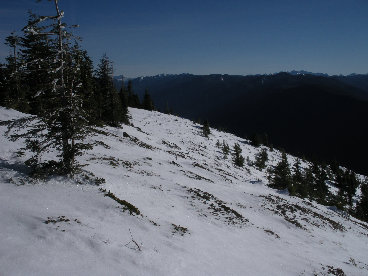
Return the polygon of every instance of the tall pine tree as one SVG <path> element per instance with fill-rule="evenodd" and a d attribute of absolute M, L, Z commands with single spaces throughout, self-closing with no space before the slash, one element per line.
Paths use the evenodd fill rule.
<path fill-rule="evenodd" d="M 119 92 L 120 102 L 121 100 L 122 118 L 122 122 L 126 124 L 129 124 L 128 107 L 128 94 L 124 86 L 124 81 L 122 78 L 122 86 Z"/>
<path fill-rule="evenodd" d="M 20 68 L 21 64 L 19 54 L 19 49 L 21 38 L 13 33 L 5 39 L 5 44 L 9 46 L 11 49 L 12 54 L 6 58 L 7 62 L 6 81 L 5 85 L 6 91 L 6 101 L 5 99 L 6 106 L 11 107 L 20 111 L 25 112 L 29 111 L 28 103 L 25 97 L 25 90 L 21 83 L 21 72 Z"/>
<path fill-rule="evenodd" d="M 154 105 L 150 95 L 148 92 L 148 89 L 145 89 L 145 93 L 143 99 L 142 105 L 143 109 L 151 111 L 155 110 L 154 109 Z"/>
<path fill-rule="evenodd" d="M 9 129 L 13 131 L 11 136 L 14 140 L 21 137 L 26 139 L 26 145 L 25 150 L 31 151 L 33 155 L 27 163 L 32 168 L 34 173 L 55 173 L 65 175 L 73 175 L 80 167 L 76 159 L 77 156 L 82 154 L 84 150 L 91 148 L 89 144 L 84 142 L 89 130 L 86 113 L 83 109 L 83 101 L 80 91 L 81 86 L 80 63 L 76 56 L 80 55 L 79 49 L 72 44 L 75 39 L 67 25 L 62 22 L 65 13 L 59 9 L 59 0 L 54 0 L 56 15 L 44 16 L 32 15 L 32 19 L 23 30 L 32 37 L 32 43 L 24 44 L 24 52 L 27 56 L 26 65 L 30 66 L 28 73 L 33 75 L 37 81 L 44 76 L 38 90 L 32 97 L 40 98 L 43 105 L 38 112 L 38 116 L 29 116 L 12 122 Z M 48 151 L 54 151 L 59 160 L 44 161 L 41 156 Z M 47 45 L 41 43 L 45 53 L 32 47 L 38 47 L 37 39 L 42 41 L 46 37 Z M 38 74 L 37 68 L 45 69 Z M 35 67 L 36 73 L 32 72 Z"/>
<path fill-rule="evenodd" d="M 96 92 L 99 112 L 99 119 L 104 122 L 112 126 L 119 126 L 123 121 L 123 113 L 120 98 L 113 84 L 113 70 L 112 63 L 105 53 L 101 59 L 96 72 L 97 86 Z"/>
<path fill-rule="evenodd" d="M 21 48 L 20 53 L 22 61 L 22 83 L 26 85 L 26 97 L 30 107 L 30 114 L 40 115 L 48 108 L 47 103 L 50 103 L 49 99 L 51 96 L 50 94 L 52 90 L 52 80 L 55 76 L 50 73 L 50 68 L 56 67 L 53 59 L 57 50 L 54 45 L 55 41 L 50 40 L 49 35 L 47 35 L 47 25 L 41 23 L 44 18 L 33 13 L 29 12 L 27 25 L 23 29 L 23 35 L 21 41 Z"/>
<path fill-rule="evenodd" d="M 133 92 L 133 90 L 132 81 L 130 80 L 129 79 L 127 88 L 128 98 L 128 105 L 129 107 L 140 108 L 141 106 L 140 101 L 138 95 Z"/>

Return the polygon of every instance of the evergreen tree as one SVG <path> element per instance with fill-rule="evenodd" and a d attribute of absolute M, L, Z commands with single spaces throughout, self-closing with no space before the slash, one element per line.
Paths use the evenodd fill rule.
<path fill-rule="evenodd" d="M 315 178 L 310 165 L 309 167 L 305 169 L 303 176 L 303 183 L 302 181 L 303 188 L 305 188 L 310 199 L 314 199 L 315 192 L 314 191 L 314 186 Z"/>
<path fill-rule="evenodd" d="M 20 66 L 21 64 L 19 56 L 19 45 L 21 40 L 22 39 L 13 33 L 5 39 L 5 44 L 9 46 L 12 50 L 12 55 L 6 58 L 7 62 L 6 78 L 5 88 L 7 91 L 5 92 L 6 96 L 6 105 L 13 108 L 26 113 L 29 109 L 28 104 L 25 97 L 25 90 L 21 83 L 21 75 Z"/>
<path fill-rule="evenodd" d="M 88 120 L 90 125 L 96 124 L 98 122 L 96 108 L 97 104 L 95 95 L 95 91 L 96 85 L 95 80 L 93 76 L 93 63 L 86 50 L 81 50 L 79 45 L 75 45 L 77 49 L 75 58 L 80 66 L 80 84 L 81 82 L 80 92 L 83 104 L 83 108 L 88 116 Z"/>
<path fill-rule="evenodd" d="M 301 183 L 303 180 L 303 175 L 301 169 L 301 163 L 299 158 L 298 157 L 292 168 L 293 177 L 293 181 L 296 182 Z"/>
<path fill-rule="evenodd" d="M 269 138 L 267 134 L 268 133 L 261 134 L 255 133 L 250 136 L 250 141 L 251 145 L 256 146 L 254 147 L 259 147 L 261 145 L 268 146 L 266 147 L 273 146 L 270 143 Z"/>
<path fill-rule="evenodd" d="M 121 100 L 122 116 L 122 122 L 126 124 L 129 124 L 128 109 L 128 95 L 126 89 L 125 90 L 123 79 L 122 81 L 122 86 L 119 92 L 120 102 Z"/>
<path fill-rule="evenodd" d="M 281 160 L 275 167 L 270 170 L 269 181 L 270 182 L 269 186 L 276 189 L 283 190 L 287 188 L 289 189 L 289 193 L 293 191 L 293 188 L 291 180 L 291 175 L 286 153 L 284 152 L 283 151 Z"/>
<path fill-rule="evenodd" d="M 219 140 L 217 140 L 216 143 L 216 147 L 219 148 L 220 148 L 220 144 L 221 145 Z"/>
<path fill-rule="evenodd" d="M 153 101 L 152 100 L 150 94 L 149 94 L 147 89 L 145 89 L 145 92 L 142 105 L 145 110 L 153 111 L 154 109 Z"/>
<path fill-rule="evenodd" d="M 101 59 L 96 72 L 97 86 L 97 97 L 102 101 L 98 107 L 100 110 L 99 119 L 108 124 L 112 126 L 119 126 L 119 123 L 123 122 L 123 114 L 122 107 L 119 96 L 113 84 L 113 70 L 112 63 L 105 54 Z"/>
<path fill-rule="evenodd" d="M 243 167 L 244 165 L 245 158 L 241 155 L 242 151 L 239 144 L 237 143 L 234 144 L 233 155 L 233 161 L 235 165 L 239 167 Z"/>
<path fill-rule="evenodd" d="M 140 101 L 138 95 L 133 92 L 132 83 L 132 82 L 130 79 L 128 82 L 128 88 L 127 86 L 128 94 L 128 105 L 129 107 L 140 108 L 141 106 Z"/>
<path fill-rule="evenodd" d="M 173 111 L 171 107 L 170 109 L 168 102 L 166 102 L 165 109 L 164 113 L 167 114 L 173 114 Z"/>
<path fill-rule="evenodd" d="M 211 133 L 209 124 L 207 120 L 205 120 L 202 127 L 202 132 L 204 136 L 208 138 L 210 133 Z"/>
<path fill-rule="evenodd" d="M 4 65 L 0 63 L 0 105 L 3 106 L 7 106 L 8 98 L 6 84 L 6 76 L 5 70 L 6 72 Z"/>
<path fill-rule="evenodd" d="M 253 163 L 250 159 L 248 155 L 246 158 L 246 162 L 248 166 L 253 166 Z"/>
<path fill-rule="evenodd" d="M 353 202 L 353 196 L 355 195 L 357 187 L 359 186 L 359 182 L 357 178 L 355 173 L 349 170 L 345 170 L 339 169 L 339 170 L 336 176 L 336 180 L 337 186 L 339 189 L 339 195 L 345 202 L 351 206 L 352 206 Z"/>
<path fill-rule="evenodd" d="M 266 149 L 264 148 L 255 155 L 255 160 L 254 164 L 259 170 L 263 170 L 266 166 L 266 162 L 268 161 L 268 154 Z"/>
<path fill-rule="evenodd" d="M 361 185 L 361 198 L 356 207 L 356 216 L 362 220 L 368 222 L 368 180 L 366 179 L 365 183 Z"/>
<path fill-rule="evenodd" d="M 228 153 L 229 155 L 230 149 L 228 145 L 224 139 L 222 145 L 222 150 L 224 155 L 224 159 L 228 159 L 227 158 Z"/>
<path fill-rule="evenodd" d="M 84 142 L 89 130 L 85 112 L 82 108 L 82 100 L 80 96 L 80 65 L 75 57 L 79 54 L 77 49 L 71 43 L 76 40 L 66 24 L 62 22 L 64 14 L 59 8 L 59 0 L 54 0 L 56 15 L 48 16 L 40 16 L 32 15 L 33 20 L 29 20 L 27 25 L 23 30 L 27 33 L 32 34 L 34 44 L 24 44 L 25 50 L 27 54 L 27 65 L 42 68 L 47 64 L 48 69 L 43 71 L 41 75 L 34 75 L 38 79 L 45 75 L 40 90 L 33 96 L 42 98 L 43 106 L 38 116 L 29 116 L 13 121 L 10 126 L 11 135 L 12 139 L 25 138 L 26 142 L 25 150 L 31 151 L 33 155 L 27 162 L 35 174 L 39 173 L 43 174 L 54 173 L 65 175 L 72 175 L 81 168 L 76 160 L 77 156 L 82 154 L 84 150 L 91 148 L 91 145 Z M 47 54 L 41 53 L 34 55 L 32 45 L 37 44 L 35 40 L 44 38 L 47 37 Z M 49 151 L 56 151 L 60 161 L 42 161 L 42 154 Z M 41 58 L 44 54 L 46 59 Z M 39 27 L 41 23 L 43 28 Z"/>
<path fill-rule="evenodd" d="M 308 187 L 304 180 L 303 171 L 302 173 L 300 159 L 297 159 L 293 166 L 292 171 L 292 186 L 294 187 L 296 195 L 297 195 L 302 198 L 306 198 L 308 195 Z"/>
<path fill-rule="evenodd" d="M 261 144 L 261 138 L 259 134 L 252 134 L 250 137 L 250 144 L 255 147 L 259 147 Z"/>
<path fill-rule="evenodd" d="M 46 17 L 41 17 L 33 13 L 29 12 L 27 25 L 22 29 L 23 33 L 21 41 L 21 48 L 20 53 L 22 61 L 22 83 L 28 85 L 25 89 L 26 97 L 30 107 L 30 114 L 42 115 L 45 109 L 51 108 L 48 104 L 54 105 L 50 100 L 53 87 L 52 81 L 54 80 L 55 75 L 50 73 L 50 69 L 55 67 L 55 63 L 54 58 L 58 50 L 55 47 L 54 40 L 50 39 L 48 35 L 42 35 L 42 33 L 47 33 L 47 25 L 42 25 L 42 21 Z"/>
<path fill-rule="evenodd" d="M 312 167 L 315 167 L 314 172 L 315 179 L 313 185 L 314 183 L 314 188 L 315 196 L 321 203 L 325 203 L 328 196 L 328 188 L 326 184 L 327 179 L 328 180 L 325 166 L 323 165 L 315 165 Z"/>
<path fill-rule="evenodd" d="M 340 166 L 339 166 L 337 161 L 335 160 L 329 165 L 331 166 L 329 166 L 332 173 L 336 176 L 341 172 Z"/>

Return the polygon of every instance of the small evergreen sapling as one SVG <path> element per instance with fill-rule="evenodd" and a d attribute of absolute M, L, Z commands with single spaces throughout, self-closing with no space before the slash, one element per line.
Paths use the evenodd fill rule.
<path fill-rule="evenodd" d="M 266 167 L 266 163 L 268 160 L 268 156 L 267 149 L 264 148 L 256 154 L 255 159 L 254 165 L 260 170 L 262 170 Z"/>
<path fill-rule="evenodd" d="M 229 155 L 230 149 L 228 145 L 224 139 L 222 145 L 222 150 L 224 155 L 224 159 L 228 159 L 227 158 L 228 153 Z"/>
<path fill-rule="evenodd" d="M 281 160 L 275 167 L 270 170 L 269 181 L 270 182 L 269 186 L 276 189 L 283 190 L 287 188 L 292 192 L 293 190 L 289 165 L 287 158 L 287 154 L 283 151 Z"/>
<path fill-rule="evenodd" d="M 221 141 L 217 140 L 216 145 L 217 148 L 220 148 L 220 142 Z"/>
<path fill-rule="evenodd" d="M 253 163 L 250 159 L 248 155 L 246 158 L 246 162 L 248 166 L 253 166 Z"/>
<path fill-rule="evenodd" d="M 245 158 L 241 155 L 242 151 L 242 150 L 239 144 L 237 143 L 235 143 L 233 151 L 233 161 L 235 165 L 239 167 L 243 167 L 244 165 Z"/>
<path fill-rule="evenodd" d="M 210 133 L 211 133 L 208 121 L 206 120 L 205 120 L 203 125 L 202 128 L 203 135 L 208 138 Z"/>

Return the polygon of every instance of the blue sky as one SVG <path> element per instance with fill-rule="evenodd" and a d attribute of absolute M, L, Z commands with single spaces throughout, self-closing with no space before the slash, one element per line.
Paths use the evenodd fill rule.
<path fill-rule="evenodd" d="M 114 74 L 123 74 L 130 77 L 168 73 L 187 73 L 200 74 L 223 73 L 241 75 L 271 73 L 282 71 L 303 70 L 333 74 L 368 73 L 368 0 L 261 0 L 255 1 L 221 0 L 188 0 L 184 1 L 168 0 L 103 1 L 97 0 L 60 0 L 60 6 L 65 12 L 65 21 L 70 24 L 80 24 L 78 33 L 83 39 L 82 44 L 96 63 L 105 52 L 114 62 Z M 52 4 L 46 1 L 37 4 L 34 0 L 0 0 L 0 57 L 2 61 L 9 51 L 3 44 L 5 37 L 13 30 L 20 30 L 26 22 L 28 9 L 40 14 L 49 14 L 54 12 Z"/>

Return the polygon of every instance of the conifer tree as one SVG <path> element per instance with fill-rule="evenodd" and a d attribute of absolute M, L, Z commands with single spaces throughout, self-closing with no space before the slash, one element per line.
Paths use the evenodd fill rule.
<path fill-rule="evenodd" d="M 235 165 L 239 167 L 243 167 L 244 165 L 245 158 L 241 155 L 242 149 L 241 149 L 239 144 L 237 143 L 234 144 L 233 155 L 233 161 Z"/>
<path fill-rule="evenodd" d="M 230 149 L 228 145 L 224 139 L 222 145 L 222 150 L 224 155 L 224 159 L 228 159 L 227 158 L 228 153 L 229 155 Z"/>
<path fill-rule="evenodd" d="M 51 68 L 55 68 L 55 50 L 57 53 L 56 45 L 52 44 L 51 41 L 56 42 L 49 39 L 49 35 L 46 35 L 48 31 L 46 26 L 42 24 L 42 20 L 47 19 L 30 12 L 29 11 L 27 25 L 22 29 L 23 33 L 21 40 L 21 47 L 20 54 L 22 61 L 22 83 L 28 85 L 25 89 L 26 97 L 30 107 L 30 114 L 42 115 L 45 109 L 49 108 L 48 103 L 50 103 L 51 93 L 53 90 L 53 86 L 52 82 L 55 76 L 56 75 L 50 73 Z"/>
<path fill-rule="evenodd" d="M 308 196 L 308 198 L 313 199 L 314 199 L 315 194 L 314 189 L 314 184 L 315 178 L 311 168 L 311 166 L 309 166 L 309 167 L 305 169 L 303 176 L 303 183 L 302 181 L 303 188 L 305 188 L 307 192 Z"/>
<path fill-rule="evenodd" d="M 291 175 L 286 153 L 284 152 L 283 151 L 281 160 L 274 168 L 270 170 L 269 181 L 270 182 L 269 186 L 276 189 L 283 190 L 288 188 L 291 193 L 293 190 L 291 179 Z"/>
<path fill-rule="evenodd" d="M 216 147 L 219 148 L 220 148 L 220 141 L 218 139 L 216 142 Z"/>
<path fill-rule="evenodd" d="M 260 146 L 262 141 L 261 142 L 261 138 L 259 134 L 252 134 L 250 137 L 250 144 L 255 147 L 259 147 Z"/>
<path fill-rule="evenodd" d="M 250 159 L 248 155 L 246 158 L 246 162 L 248 166 L 253 166 L 253 163 Z"/>
<path fill-rule="evenodd" d="M 352 206 L 353 202 L 353 196 L 355 195 L 357 187 L 359 186 L 359 182 L 354 172 L 353 172 L 349 170 L 345 170 L 339 169 L 339 172 L 337 173 L 336 180 L 337 186 L 339 189 L 339 196 L 344 199 L 346 203 Z"/>
<path fill-rule="evenodd" d="M 128 82 L 128 88 L 127 86 L 128 94 L 128 105 L 129 107 L 140 108 L 141 106 L 140 101 L 138 95 L 133 92 L 132 83 L 132 82 L 130 79 Z"/>
<path fill-rule="evenodd" d="M 304 182 L 304 178 L 303 173 L 301 167 L 300 159 L 298 158 L 294 164 L 292 170 L 292 182 L 295 189 L 295 193 L 300 197 L 302 198 L 306 198 L 308 195 L 308 191 L 307 184 Z"/>
<path fill-rule="evenodd" d="M 145 89 L 145 92 L 142 105 L 143 107 L 143 109 L 151 111 L 155 109 L 154 108 L 153 102 L 149 93 L 148 94 L 148 89 Z"/>
<path fill-rule="evenodd" d="M 7 62 L 7 68 L 5 88 L 6 90 L 6 98 L 7 106 L 18 110 L 23 112 L 27 112 L 29 108 L 27 101 L 25 97 L 25 90 L 21 84 L 21 74 L 20 67 L 21 63 L 19 59 L 19 47 L 21 38 L 12 32 L 10 36 L 6 37 L 5 44 L 9 46 L 12 51 L 12 55 L 6 58 Z"/>
<path fill-rule="evenodd" d="M 262 170 L 266 167 L 266 163 L 268 159 L 268 154 L 266 149 L 264 148 L 256 154 L 255 159 L 254 165 L 260 170 Z"/>
<path fill-rule="evenodd" d="M 27 55 L 27 64 L 33 67 L 43 67 L 47 64 L 48 69 L 42 71 L 45 77 L 39 91 L 33 97 L 41 97 L 44 105 L 37 116 L 30 116 L 15 120 L 10 124 L 11 138 L 16 139 L 21 137 L 26 139 L 26 150 L 31 151 L 33 155 L 28 161 L 35 174 L 40 173 L 46 174 L 51 173 L 66 175 L 71 175 L 78 171 L 80 167 L 76 160 L 77 156 L 82 154 L 84 150 L 91 148 L 89 144 L 84 142 L 89 130 L 88 123 L 80 95 L 80 65 L 75 56 L 79 55 L 78 50 L 72 44 L 75 39 L 67 25 L 62 22 L 65 13 L 59 9 L 59 0 L 54 0 L 56 15 L 46 16 L 38 16 L 34 15 L 23 30 L 33 36 L 33 44 L 24 44 Z M 32 45 L 36 44 L 37 38 L 42 39 L 47 36 L 47 53 L 32 54 L 35 50 Z M 42 154 L 49 151 L 56 151 L 59 160 L 47 161 L 42 161 Z M 35 79 L 43 76 L 36 74 Z M 40 57 L 44 54 L 46 59 Z"/>
<path fill-rule="evenodd" d="M 202 127 L 202 131 L 204 136 L 208 138 L 210 133 L 211 133 L 209 124 L 207 120 L 205 120 Z"/>
<path fill-rule="evenodd" d="M 361 196 L 360 200 L 357 204 L 356 209 L 356 216 L 362 220 L 368 222 L 368 179 L 366 179 L 364 183 L 361 185 Z"/>
<path fill-rule="evenodd" d="M 124 82 L 122 79 L 122 86 L 119 92 L 120 102 L 121 100 L 122 118 L 122 122 L 126 124 L 129 124 L 128 109 L 128 95 L 126 90 L 124 86 Z"/>
<path fill-rule="evenodd" d="M 0 63 L 0 105 L 3 106 L 7 107 L 8 106 L 7 101 L 8 103 L 8 98 L 9 98 L 7 93 L 8 91 L 6 85 L 6 75 L 5 70 L 6 72 L 4 65 Z"/>
<path fill-rule="evenodd" d="M 315 197 L 320 200 L 321 203 L 325 203 L 326 198 L 328 195 L 328 188 L 326 184 L 327 179 L 327 175 L 326 171 L 325 166 L 321 165 L 314 165 L 312 166 L 316 169 L 313 169 L 314 173 L 314 187 Z"/>
<path fill-rule="evenodd" d="M 170 109 L 168 102 L 166 102 L 165 109 L 164 113 L 167 114 L 173 114 L 173 111 L 171 107 Z"/>
<path fill-rule="evenodd" d="M 88 120 L 90 125 L 97 124 L 97 117 L 96 108 L 97 104 L 95 96 L 95 80 L 93 76 L 93 63 L 86 50 L 82 50 L 79 45 L 74 46 L 78 49 L 75 57 L 80 65 L 80 81 L 81 83 L 80 92 L 83 104 L 83 108 L 88 116 Z"/>
<path fill-rule="evenodd" d="M 123 113 L 120 98 L 113 84 L 113 70 L 112 63 L 106 55 L 103 55 L 98 66 L 96 73 L 97 85 L 96 94 L 98 95 L 98 99 L 101 101 L 98 107 L 100 109 L 99 114 L 99 119 L 108 124 L 112 126 L 119 126 L 120 123 L 123 122 Z"/>

